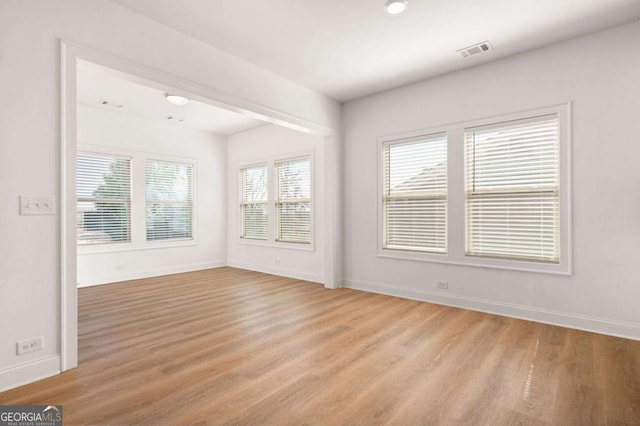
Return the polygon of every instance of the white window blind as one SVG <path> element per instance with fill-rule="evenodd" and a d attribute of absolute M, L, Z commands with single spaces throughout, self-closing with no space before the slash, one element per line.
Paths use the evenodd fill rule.
<path fill-rule="evenodd" d="M 77 241 L 78 245 L 130 242 L 131 172 L 131 162 L 130 158 L 94 153 L 79 153 L 77 157 Z"/>
<path fill-rule="evenodd" d="M 304 157 L 276 162 L 276 192 L 277 196 L 276 205 L 277 221 L 276 240 L 281 242 L 304 243 L 310 244 L 311 240 L 311 162 L 309 157 Z"/>
<path fill-rule="evenodd" d="M 466 174 L 466 254 L 472 256 L 554 263 L 558 263 L 560 255 L 559 148 L 559 120 L 557 114 L 543 116 L 475 128 L 465 129 Z"/>
<path fill-rule="evenodd" d="M 146 210 L 146 240 L 149 241 L 192 238 L 193 232 L 193 166 L 189 164 L 177 163 L 146 159 L 145 176 Z"/>
<path fill-rule="evenodd" d="M 383 247 L 387 249 L 414 250 L 438 253 L 447 253 L 447 137 L 444 132 L 411 140 L 387 142 L 383 147 L 383 216 L 384 238 Z"/>
<path fill-rule="evenodd" d="M 268 236 L 268 174 L 266 165 L 242 167 L 240 170 L 241 178 L 241 222 L 242 226 L 241 233 L 241 238 L 251 239 L 266 240 Z"/>

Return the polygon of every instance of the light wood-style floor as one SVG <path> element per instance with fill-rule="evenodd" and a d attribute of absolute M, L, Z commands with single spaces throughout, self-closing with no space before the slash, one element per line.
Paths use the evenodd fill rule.
<path fill-rule="evenodd" d="M 64 424 L 214 424 L 433 425 L 466 424 L 490 425 L 543 424 L 565 425 L 640 424 L 640 342 L 347 289 L 327 290 L 317 284 L 230 268 L 210 270 L 81 289 L 79 293 L 79 368 L 54 377 L 0 394 L 0 404 L 64 404 Z"/>

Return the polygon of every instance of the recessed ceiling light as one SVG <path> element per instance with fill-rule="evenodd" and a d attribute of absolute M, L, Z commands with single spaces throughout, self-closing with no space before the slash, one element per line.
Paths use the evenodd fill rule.
<path fill-rule="evenodd" d="M 401 13 L 406 10 L 406 9 L 408 5 L 408 0 L 388 0 L 385 4 L 385 8 L 389 14 L 397 14 Z"/>
<path fill-rule="evenodd" d="M 114 108 L 119 108 L 117 109 L 123 108 L 124 104 L 119 104 L 112 101 L 106 100 L 102 100 L 98 103 L 102 106 Z"/>
<path fill-rule="evenodd" d="M 166 93 L 165 96 L 168 102 L 174 105 L 183 106 L 181 105 L 186 105 L 189 101 L 189 99 L 183 96 Z"/>

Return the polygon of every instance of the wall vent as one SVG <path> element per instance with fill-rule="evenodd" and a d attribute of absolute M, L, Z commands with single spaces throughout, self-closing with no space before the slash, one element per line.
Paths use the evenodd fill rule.
<path fill-rule="evenodd" d="M 492 48 L 489 42 L 487 41 L 480 43 L 456 51 L 464 58 L 491 50 Z"/>

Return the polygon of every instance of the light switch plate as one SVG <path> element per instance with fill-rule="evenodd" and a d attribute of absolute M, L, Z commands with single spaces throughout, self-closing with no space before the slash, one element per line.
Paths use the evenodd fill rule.
<path fill-rule="evenodd" d="M 20 196 L 20 215 L 54 215 L 55 213 L 54 196 Z"/>

